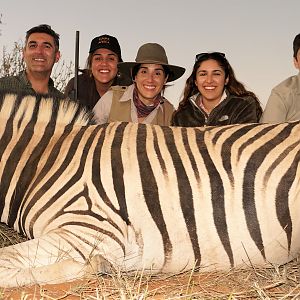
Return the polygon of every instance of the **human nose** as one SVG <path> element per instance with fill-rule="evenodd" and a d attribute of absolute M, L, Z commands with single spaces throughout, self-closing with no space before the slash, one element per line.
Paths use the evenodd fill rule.
<path fill-rule="evenodd" d="M 42 53 L 44 51 L 44 47 L 41 45 L 37 45 L 35 48 L 35 52 L 38 53 Z"/>
<path fill-rule="evenodd" d="M 154 82 L 155 74 L 151 72 L 149 72 L 145 74 L 145 76 L 147 80 L 152 82 L 153 80 Z"/>
<path fill-rule="evenodd" d="M 211 83 L 213 80 L 213 75 L 211 74 L 207 74 L 205 81 L 208 83 Z"/>
<path fill-rule="evenodd" d="M 107 65 L 109 61 L 110 60 L 104 58 L 100 60 L 100 64 L 103 65 Z"/>

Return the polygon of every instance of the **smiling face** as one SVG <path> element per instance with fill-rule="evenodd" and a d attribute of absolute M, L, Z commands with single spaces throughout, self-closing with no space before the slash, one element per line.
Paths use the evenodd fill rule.
<path fill-rule="evenodd" d="M 91 71 L 94 77 L 94 78 L 98 83 L 105 84 L 112 82 L 116 76 L 118 71 L 118 58 L 117 54 L 110 50 L 103 48 L 101 48 L 96 50 L 93 54 L 92 60 L 91 63 Z"/>
<path fill-rule="evenodd" d="M 196 85 L 202 97 L 203 102 L 212 102 L 216 104 L 220 101 L 226 85 L 228 81 L 228 78 L 225 78 L 225 73 L 223 69 L 215 59 L 209 59 L 202 62 L 199 66 L 196 73 L 195 85 Z"/>
<path fill-rule="evenodd" d="M 166 75 L 162 65 L 154 64 L 141 64 L 141 65 L 135 77 L 135 82 L 137 90 L 138 95 L 140 99 L 143 103 L 147 105 L 151 105 L 159 94 L 160 94 L 166 82 L 168 77 Z"/>
<path fill-rule="evenodd" d="M 56 49 L 54 42 L 54 38 L 46 33 L 33 33 L 29 36 L 23 51 L 23 58 L 26 65 L 26 69 L 27 73 L 31 74 L 36 72 L 40 73 L 44 73 L 45 75 L 50 76 L 54 64 L 58 61 L 60 57 L 60 53 L 58 49 Z"/>

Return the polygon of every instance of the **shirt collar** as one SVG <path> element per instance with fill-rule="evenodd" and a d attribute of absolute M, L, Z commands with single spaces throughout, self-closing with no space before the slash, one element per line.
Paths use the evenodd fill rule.
<path fill-rule="evenodd" d="M 25 69 L 24 72 L 23 70 L 20 74 L 21 81 L 28 86 L 32 87 L 31 82 L 28 80 Z M 49 77 L 48 86 L 50 87 L 54 87 L 54 81 L 50 78 Z"/>
<path fill-rule="evenodd" d="M 200 97 L 200 105 L 201 109 L 205 111 L 208 115 L 209 113 L 206 109 L 203 104 L 202 98 L 200 93 L 198 92 L 197 94 L 193 95 L 190 97 L 190 101 L 197 107 L 199 106 L 196 103 L 197 98 Z M 214 108 L 218 106 L 222 101 L 226 99 L 227 95 L 226 91 L 224 89 L 224 91 L 221 98 L 219 102 Z"/>

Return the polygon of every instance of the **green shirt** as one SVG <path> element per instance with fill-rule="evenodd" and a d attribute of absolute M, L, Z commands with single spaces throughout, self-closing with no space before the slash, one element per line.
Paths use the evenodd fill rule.
<path fill-rule="evenodd" d="M 21 71 L 17 76 L 8 76 L 0 78 L 0 90 L 8 92 L 17 93 L 21 93 L 33 95 L 37 95 L 30 82 L 27 78 L 25 71 Z M 50 77 L 48 85 L 48 93 L 47 95 L 51 97 L 65 98 L 63 94 L 59 90 L 54 87 L 54 83 L 52 79 Z"/>

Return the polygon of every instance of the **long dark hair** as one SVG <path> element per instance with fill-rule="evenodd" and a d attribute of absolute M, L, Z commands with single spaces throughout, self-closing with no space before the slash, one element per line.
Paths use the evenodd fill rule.
<path fill-rule="evenodd" d="M 225 78 L 228 78 L 228 82 L 226 86 L 226 90 L 227 90 L 229 94 L 241 97 L 245 97 L 250 96 L 257 100 L 259 103 L 259 100 L 256 95 L 252 92 L 247 90 L 246 89 L 243 84 L 236 79 L 234 72 L 231 66 L 223 53 L 217 52 L 213 52 L 209 53 L 204 53 L 197 55 L 197 57 L 191 74 L 186 81 L 183 97 L 179 104 L 177 111 L 186 106 L 191 96 L 197 94 L 199 91 L 195 84 L 196 76 L 197 71 L 202 62 L 212 59 L 216 61 L 223 70 L 225 74 Z"/>

